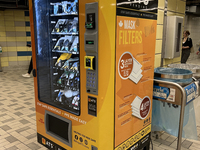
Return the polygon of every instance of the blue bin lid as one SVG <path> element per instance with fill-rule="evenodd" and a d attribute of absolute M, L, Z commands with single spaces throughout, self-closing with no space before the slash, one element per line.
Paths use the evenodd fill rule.
<path fill-rule="evenodd" d="M 169 79 L 187 79 L 192 78 L 193 74 L 192 71 L 186 69 L 174 68 L 167 68 L 159 67 L 154 69 L 154 73 L 155 77 L 157 77 Z"/>
<path fill-rule="evenodd" d="M 193 79 L 192 78 L 186 79 L 169 79 L 157 77 L 153 77 L 156 79 L 165 81 L 174 82 L 183 86 L 187 85 L 191 83 L 192 83 Z"/>

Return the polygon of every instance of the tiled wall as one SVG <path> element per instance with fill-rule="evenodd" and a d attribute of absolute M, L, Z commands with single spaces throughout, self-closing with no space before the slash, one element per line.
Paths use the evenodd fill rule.
<path fill-rule="evenodd" d="M 29 12 L 24 10 L 10 10 L 0 11 L 0 46 L 2 47 L 1 62 L 1 66 L 5 69 L 12 69 L 27 68 L 28 65 L 30 61 L 32 53 L 32 49 L 26 46 L 27 44 L 31 44 L 30 22 L 29 16 Z"/>
<path fill-rule="evenodd" d="M 18 10 L 6 10 L 4 11 L 0 11 L 0 45 L 2 46 L 3 52 L 1 56 L 1 63 L 2 67 L 7 68 L 27 68 L 28 65 L 31 57 L 31 50 L 33 49 L 26 47 L 27 43 L 31 43 L 30 31 L 30 27 L 29 16 L 28 11 Z M 158 6 L 159 4 L 158 13 L 157 29 L 156 46 L 155 65 L 153 66 L 158 67 L 159 67 L 161 63 L 162 44 L 163 30 L 163 23 L 164 13 L 165 1 L 169 2 L 168 3 L 167 11 L 167 15 L 175 15 L 185 17 L 185 9 L 186 1 L 184 0 L 158 0 Z M 171 59 L 164 59 L 163 63 L 166 67 L 167 64 L 174 63 L 180 63 L 180 56 L 179 58 Z M 194 43 L 198 43 L 197 42 L 192 36 L 196 37 L 194 36 L 198 33 L 194 30 L 195 34 L 190 34 L 194 41 Z M 187 18 L 196 24 L 196 28 L 198 28 L 196 22 L 191 18 Z M 191 28 L 190 22 L 187 28 Z M 193 30 L 191 30 L 191 33 L 193 33 Z M 199 22 L 200 24 L 200 19 Z"/>
<path fill-rule="evenodd" d="M 197 53 L 199 46 L 200 48 L 200 17 L 192 15 L 186 15 L 185 20 L 185 28 L 183 29 L 188 30 L 189 30 L 190 34 L 190 38 L 192 38 L 194 50 L 195 52 L 190 54 L 189 60 L 190 59 L 194 59 L 198 58 L 198 55 L 196 55 L 196 51 Z"/>
<path fill-rule="evenodd" d="M 163 27 L 164 27 L 163 25 L 164 15 L 165 1 L 167 2 L 167 16 L 180 16 L 184 18 L 185 16 L 185 12 L 186 0 L 162 0 L 158 0 L 158 7 L 159 5 L 158 12 L 157 30 L 156 45 L 155 56 L 155 60 L 154 67 L 159 67 L 161 64 L 161 55 L 162 51 Z M 166 66 L 167 64 L 176 63 L 180 63 L 181 56 L 177 58 L 171 59 L 164 59 L 163 61 L 163 65 Z M 184 30 L 184 25 L 183 28 Z"/>

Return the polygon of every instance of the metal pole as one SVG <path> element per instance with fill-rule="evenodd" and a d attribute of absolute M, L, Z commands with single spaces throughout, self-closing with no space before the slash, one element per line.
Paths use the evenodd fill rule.
<path fill-rule="evenodd" d="M 182 93 L 181 108 L 180 116 L 179 125 L 178 139 L 177 144 L 177 150 L 181 150 L 182 136 L 183 124 L 184 118 L 184 114 L 186 102 L 186 97 L 185 90 L 184 92 L 182 87 L 181 93 Z"/>
<path fill-rule="evenodd" d="M 178 84 L 177 83 L 165 81 L 154 79 L 154 81 L 158 83 L 172 85 L 178 87 L 180 90 L 182 95 L 181 100 L 181 108 L 180 115 L 179 126 L 178 137 L 177 146 L 177 150 L 181 150 L 182 136 L 183 124 L 184 118 L 184 114 L 186 102 L 186 94 L 184 88 Z"/>

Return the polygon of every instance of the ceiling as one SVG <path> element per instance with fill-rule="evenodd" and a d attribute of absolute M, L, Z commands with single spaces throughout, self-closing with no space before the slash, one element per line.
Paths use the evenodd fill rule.
<path fill-rule="evenodd" d="M 0 10 L 11 9 L 28 9 L 28 0 L 0 0 Z"/>
<path fill-rule="evenodd" d="M 11 9 L 28 9 L 28 0 L 0 0 L 0 10 Z M 200 0 L 186 0 L 186 5 L 189 6 L 195 6 L 200 5 Z"/>
<path fill-rule="evenodd" d="M 186 5 L 189 6 L 195 6 L 200 5 L 200 0 L 186 0 Z"/>

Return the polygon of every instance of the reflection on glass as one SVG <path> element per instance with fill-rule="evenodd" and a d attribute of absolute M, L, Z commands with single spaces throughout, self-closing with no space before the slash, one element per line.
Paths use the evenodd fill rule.
<path fill-rule="evenodd" d="M 37 55 L 37 62 L 38 84 L 39 82 L 38 88 L 39 100 L 46 103 L 65 110 L 76 115 L 80 115 L 80 74 L 79 45 L 79 28 L 78 5 L 78 0 L 67 0 L 63 1 L 59 0 L 50 0 L 50 2 L 44 1 L 34 1 L 35 23 L 37 27 L 36 36 L 36 54 L 40 53 L 42 55 Z M 44 6 L 44 9 L 40 9 L 40 6 Z"/>

